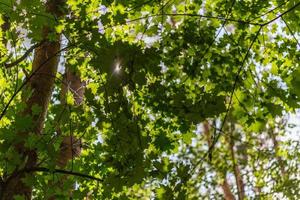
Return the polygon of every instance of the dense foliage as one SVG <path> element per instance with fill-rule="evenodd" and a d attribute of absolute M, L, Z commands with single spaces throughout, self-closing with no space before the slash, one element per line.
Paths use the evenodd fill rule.
<path fill-rule="evenodd" d="M 300 199 L 300 170 L 299 139 L 289 118 L 300 106 L 300 23 L 300 2 L 296 0 L 149 0 L 35 0 L 0 0 L 0 39 L 0 172 L 1 178 L 0 197 L 5 197 L 9 183 L 14 178 L 20 176 L 25 185 L 32 187 L 32 199 L 85 199 L 276 199 Z M 36 94 L 32 80 L 40 75 L 39 70 L 54 57 L 59 57 L 58 72 L 54 72 L 54 82 L 49 101 L 45 100 L 46 110 L 29 98 Z M 61 156 L 62 142 L 66 136 L 71 136 L 71 143 L 80 141 L 81 151 Z M 61 40 L 60 50 L 38 57 L 37 49 L 42 49 Z M 75 74 L 81 87 L 74 88 L 64 81 L 68 70 Z M 36 154 L 37 161 L 30 165 L 30 152 Z M 14 198 L 19 200 L 29 198 L 17 192 Z M 42 65 L 34 66 L 37 59 L 42 59 Z M 42 122 L 41 132 L 34 124 Z M 58 158 L 69 162 L 65 165 L 59 163 Z M 42 100 L 44 93 L 38 93 Z M 44 82 L 36 82 L 43 86 Z"/>

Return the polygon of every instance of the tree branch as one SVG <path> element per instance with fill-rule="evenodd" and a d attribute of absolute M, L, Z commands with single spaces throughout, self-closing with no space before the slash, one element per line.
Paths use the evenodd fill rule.
<path fill-rule="evenodd" d="M 55 173 L 62 174 L 66 174 L 75 176 L 89 179 L 91 180 L 100 181 L 102 182 L 103 180 L 101 179 L 90 175 L 84 174 L 77 172 L 71 171 L 60 169 L 56 169 L 52 170 L 44 167 L 34 167 L 36 168 L 24 169 L 18 172 L 20 173 L 24 173 L 39 172 Z"/>
<path fill-rule="evenodd" d="M 300 48 L 300 43 L 296 37 L 292 30 L 286 21 L 283 17 L 282 15 L 281 18 L 285 24 L 288 29 L 290 33 L 291 34 L 298 45 Z"/>
<path fill-rule="evenodd" d="M 238 19 L 229 18 L 218 16 L 210 16 L 197 14 L 181 13 L 164 13 L 164 15 L 169 16 L 182 16 L 197 17 L 211 19 L 215 19 L 223 21 L 227 21 L 236 22 L 242 24 L 248 24 L 253 25 L 260 26 L 261 24 L 248 21 L 246 21 Z M 156 16 L 158 16 L 157 14 Z"/>
<path fill-rule="evenodd" d="M 265 26 L 271 23 L 280 18 L 286 14 L 290 12 L 300 5 L 300 2 L 299 2 L 293 6 L 281 14 L 271 20 L 269 20 L 269 21 L 262 24 L 261 25 L 261 26 Z"/>
<path fill-rule="evenodd" d="M 3 65 L 7 68 L 10 68 L 17 65 L 25 59 L 26 59 L 29 54 L 36 48 L 43 44 L 46 41 L 42 41 L 39 43 L 35 44 L 32 46 L 27 50 L 26 51 L 21 57 L 14 61 L 10 63 L 6 63 Z"/>
<path fill-rule="evenodd" d="M 212 16 L 196 14 L 186 13 L 162 13 L 164 14 L 159 14 L 149 15 L 142 17 L 134 19 L 127 21 L 127 23 L 128 23 L 141 20 L 143 19 L 147 19 L 151 17 L 159 17 L 163 15 L 164 16 L 182 16 L 195 17 L 211 19 L 215 19 L 223 21 L 227 21 L 236 22 L 242 24 L 248 24 L 252 25 L 261 26 L 261 24 L 260 23 L 256 23 L 248 21 L 241 20 L 239 19 L 235 19 L 218 16 Z"/>

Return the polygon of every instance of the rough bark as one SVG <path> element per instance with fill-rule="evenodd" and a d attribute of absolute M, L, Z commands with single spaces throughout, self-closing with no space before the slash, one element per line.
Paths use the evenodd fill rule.
<path fill-rule="evenodd" d="M 30 95 L 25 99 L 26 108 L 20 115 L 21 117 L 30 116 L 32 119 L 32 126 L 30 131 L 23 131 L 17 132 L 17 136 L 21 141 L 15 145 L 16 150 L 24 163 L 25 161 L 23 168 L 32 168 L 37 166 L 37 152 L 33 149 L 27 149 L 24 144 L 25 139 L 31 134 L 40 134 L 43 129 L 45 119 L 47 112 L 48 106 L 54 85 L 54 78 L 56 75 L 58 65 L 59 57 L 57 54 L 60 49 L 60 35 L 56 34 L 56 41 L 49 41 L 48 36 L 50 29 L 46 25 L 43 29 L 43 39 L 45 42 L 35 50 L 34 58 L 31 73 L 35 73 L 29 81 L 27 87 L 27 91 L 30 91 Z M 20 172 L 19 166 L 17 166 L 13 174 L 5 180 L 2 190 L 3 190 L 2 199 L 5 200 L 13 200 L 15 195 L 19 195 L 28 200 L 32 198 L 32 186 L 25 184 L 24 180 L 25 176 L 34 176 L 34 174 L 29 173 L 25 174 Z M 64 1 L 50 0 L 45 4 L 49 12 L 57 17 L 61 15 L 60 7 Z M 39 114 L 33 115 L 32 110 L 33 106 L 38 106 L 41 111 Z"/>

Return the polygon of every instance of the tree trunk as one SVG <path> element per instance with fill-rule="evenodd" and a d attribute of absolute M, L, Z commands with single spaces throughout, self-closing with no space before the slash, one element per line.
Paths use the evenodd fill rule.
<path fill-rule="evenodd" d="M 222 184 L 221 185 L 222 188 L 224 193 L 224 199 L 227 200 L 235 200 L 235 198 L 231 191 L 230 187 L 226 179 L 226 175 L 225 178 Z"/>
<path fill-rule="evenodd" d="M 278 151 L 280 150 L 279 145 L 279 143 L 276 136 L 276 133 L 274 133 L 274 128 L 270 128 L 270 130 L 268 132 L 271 138 L 273 143 L 273 147 L 275 152 L 275 156 L 277 161 L 278 162 L 282 177 L 285 177 L 286 173 L 283 159 L 281 158 L 283 157 L 278 156 Z"/>
<path fill-rule="evenodd" d="M 230 186 L 227 181 L 226 175 L 226 171 L 225 173 L 224 180 L 222 184 L 219 185 L 223 188 L 222 189 L 224 194 L 224 199 L 227 200 L 235 200 L 235 198 L 231 191 Z M 203 124 L 204 128 L 204 134 L 206 138 L 208 145 L 209 146 L 211 146 L 212 140 L 212 138 L 210 132 L 210 127 L 209 122 L 205 121 Z M 219 174 L 223 174 L 221 173 L 219 172 Z"/>
<path fill-rule="evenodd" d="M 81 81 L 80 76 L 76 73 L 71 71 L 69 66 L 67 63 L 65 67 L 65 72 L 61 87 L 60 98 L 61 104 L 67 106 L 66 97 L 68 91 L 72 92 L 75 102 L 75 106 L 79 106 L 83 101 L 85 89 L 85 82 Z M 81 140 L 72 135 L 64 136 L 60 148 L 60 152 L 58 156 L 56 164 L 59 168 L 63 169 L 67 167 L 68 162 L 76 157 L 80 156 L 81 150 Z M 68 178 L 68 175 L 63 175 L 58 182 L 50 183 L 51 187 L 55 187 L 62 188 L 63 185 Z M 53 200 L 57 199 L 55 194 L 48 198 L 48 200 Z M 57 134 L 62 135 L 60 128 L 58 127 Z M 72 188 L 70 188 L 69 193 L 70 197 L 72 194 Z"/>
<path fill-rule="evenodd" d="M 60 48 L 60 44 L 59 40 L 54 42 L 47 42 L 43 43 L 40 47 L 36 49 L 33 62 L 32 73 L 36 73 L 31 79 L 28 85 L 29 89 L 32 93 L 26 102 L 27 107 L 25 111 L 20 116 L 28 116 L 28 115 L 32 117 L 32 133 L 29 132 L 29 131 L 17 133 L 18 137 L 26 139 L 30 134 L 40 134 L 42 132 L 50 98 L 52 94 L 52 90 L 54 85 L 54 78 L 56 74 L 58 63 L 58 56 L 56 55 Z M 5 190 L 3 198 L 4 200 L 13 199 L 13 195 L 22 195 L 27 199 L 31 199 L 31 195 L 32 187 L 25 184 L 22 180 L 25 176 L 25 174 L 21 174 L 15 171 L 13 175 L 10 177 L 8 179 L 5 186 Z M 36 166 L 37 158 L 37 152 L 33 150 L 26 149 L 24 145 L 24 140 L 16 145 L 16 150 L 20 155 L 22 160 L 28 159 L 25 165 L 25 168 L 31 168 Z M 38 114 L 33 116 L 32 110 L 33 106 L 38 106 L 42 111 Z M 44 62 L 49 59 L 47 63 Z"/>
<path fill-rule="evenodd" d="M 60 49 L 60 35 L 56 34 L 56 41 L 49 41 L 48 36 L 50 32 L 50 28 L 45 25 L 43 29 L 43 39 L 45 42 L 35 50 L 34 58 L 31 72 L 33 75 L 29 81 L 26 90 L 30 92 L 30 96 L 26 99 L 25 98 L 26 108 L 20 115 L 22 117 L 30 116 L 32 120 L 31 131 L 19 131 L 16 136 L 22 140 L 15 145 L 17 153 L 18 152 L 21 159 L 24 163 L 24 168 L 29 168 L 36 167 L 37 161 L 37 152 L 33 149 L 27 149 L 24 144 L 27 137 L 31 134 L 41 134 L 46 116 L 49 102 L 51 97 L 58 65 L 59 59 L 59 55 L 57 55 Z M 12 175 L 7 178 L 3 184 L 2 192 L 3 190 L 2 199 L 5 200 L 12 200 L 17 195 L 21 196 L 27 200 L 30 200 L 32 196 L 32 186 L 25 183 L 23 179 L 27 176 L 35 176 L 31 173 L 21 173 L 18 165 Z M 49 0 L 46 4 L 47 10 L 52 14 L 58 17 L 62 15 L 60 7 L 64 4 L 64 0 Z M 32 108 L 37 106 L 40 108 L 41 112 L 34 115 L 32 111 Z"/>
<path fill-rule="evenodd" d="M 240 169 L 236 158 L 235 157 L 234 144 L 235 146 L 233 138 L 234 136 L 231 134 L 232 139 L 231 137 L 229 143 L 229 145 L 233 166 L 233 171 L 234 173 L 237 186 L 238 194 L 238 198 L 239 200 L 243 200 L 245 198 L 245 194 L 244 183 L 242 178 Z"/>

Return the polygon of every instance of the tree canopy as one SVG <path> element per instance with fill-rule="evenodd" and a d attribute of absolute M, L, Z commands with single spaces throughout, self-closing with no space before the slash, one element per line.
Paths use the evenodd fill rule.
<path fill-rule="evenodd" d="M 296 0 L 124 0 L 0 0 L 0 199 L 163 199 L 240 199 L 300 199 L 300 170 L 299 137 L 296 131 L 297 123 L 290 122 L 300 106 L 300 2 Z"/>

